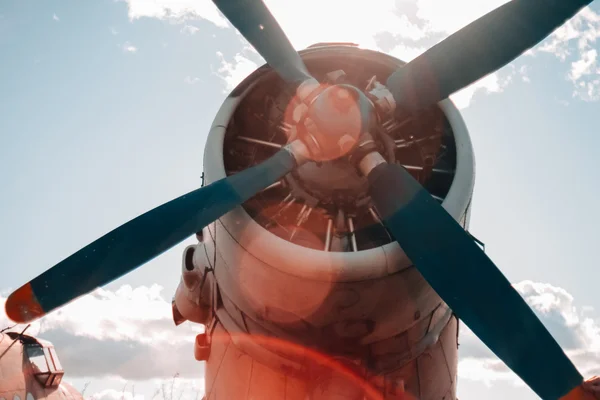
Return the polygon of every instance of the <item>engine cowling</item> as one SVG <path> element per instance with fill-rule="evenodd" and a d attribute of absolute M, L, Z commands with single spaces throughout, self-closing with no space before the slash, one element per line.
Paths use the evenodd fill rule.
<path fill-rule="evenodd" d="M 201 303 L 216 312 L 209 326 L 213 336 L 227 336 L 226 340 L 213 340 L 211 344 L 246 355 L 276 376 L 283 376 L 294 381 L 299 391 L 316 398 L 332 398 L 349 381 L 332 376 L 325 385 L 315 383 L 315 363 L 307 354 L 324 354 L 354 371 L 385 397 L 406 390 L 421 399 L 452 399 L 455 395 L 456 357 L 458 322 L 446 305 L 426 282 L 380 222 L 376 211 L 370 203 L 364 179 L 347 163 L 336 161 L 323 163 L 308 163 L 206 228 L 194 252 L 192 272 L 186 270 L 184 253 L 184 274 L 176 300 L 178 310 L 187 319 L 205 323 L 210 314 L 198 311 Z M 389 161 L 403 163 L 457 221 L 467 228 L 474 177 L 474 159 L 469 135 L 459 112 L 448 99 L 422 114 L 400 121 L 393 117 L 383 122 L 379 145 Z M 295 135 L 293 94 L 267 66 L 262 66 L 241 83 L 224 102 L 211 127 L 204 154 L 205 180 L 209 183 L 261 162 Z M 312 75 L 322 82 L 343 79 L 367 91 L 404 63 L 391 56 L 351 45 L 318 45 L 299 52 Z M 207 365 L 207 394 L 216 388 L 223 393 L 216 369 L 231 368 L 227 380 L 242 373 L 239 366 L 223 367 L 227 362 L 226 352 L 213 349 Z M 203 265 L 210 268 L 212 293 L 200 293 L 185 281 L 201 280 Z M 245 398 L 248 387 L 230 391 L 228 398 Z M 355 393 L 338 398 L 361 398 L 366 389 L 359 386 Z M 263 393 L 272 394 L 273 388 L 263 389 Z M 290 343 L 287 351 L 279 343 Z"/>

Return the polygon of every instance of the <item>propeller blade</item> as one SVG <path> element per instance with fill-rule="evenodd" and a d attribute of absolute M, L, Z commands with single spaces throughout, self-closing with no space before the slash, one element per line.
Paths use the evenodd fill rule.
<path fill-rule="evenodd" d="M 512 0 L 461 29 L 393 73 L 388 79 L 386 85 L 393 95 L 399 112 L 412 112 L 419 111 L 433 105 L 509 63 L 527 50 L 533 47 L 593 0 Z"/>
<path fill-rule="evenodd" d="M 231 23 L 261 55 L 272 68 L 286 81 L 292 83 L 300 83 L 311 78 L 300 56 L 291 44 L 283 31 L 262 0 L 212 0 L 217 7 Z"/>
<path fill-rule="evenodd" d="M 88 245 L 24 285 L 9 296 L 5 305 L 7 316 L 16 323 L 30 322 L 75 299 L 137 268 L 200 230 L 257 193 L 275 182 L 293 169 L 296 164 L 294 156 L 286 149 L 282 149 L 263 163 L 186 194 L 143 214 L 112 231 Z"/>
<path fill-rule="evenodd" d="M 501 272 L 464 230 L 424 188 L 400 165 L 382 163 L 368 173 L 371 196 L 385 224 L 415 266 L 437 293 L 481 340 L 543 399 L 557 399 L 566 394 L 583 382 L 583 378 L 563 351 L 532 310 Z"/>

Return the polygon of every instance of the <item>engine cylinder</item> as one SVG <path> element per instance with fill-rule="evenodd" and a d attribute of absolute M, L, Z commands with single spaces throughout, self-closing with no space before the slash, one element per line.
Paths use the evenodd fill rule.
<path fill-rule="evenodd" d="M 182 268 L 182 278 L 174 296 L 173 303 L 173 312 L 175 323 L 179 324 L 187 320 L 202 324 L 206 324 L 210 315 L 212 303 L 211 285 L 206 282 L 206 267 L 209 265 L 205 258 L 203 242 L 196 245 L 187 246 L 183 253 Z"/>

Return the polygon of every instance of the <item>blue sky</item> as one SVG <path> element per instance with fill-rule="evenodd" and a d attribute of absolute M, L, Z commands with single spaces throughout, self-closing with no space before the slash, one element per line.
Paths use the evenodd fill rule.
<path fill-rule="evenodd" d="M 263 61 L 220 16 L 211 2 L 160 0 L 149 2 L 141 0 L 43 1 L 17 0 L 0 2 L 0 255 L 0 295 L 4 295 L 86 244 L 129 219 L 200 185 L 203 148 L 208 128 L 228 89 Z M 600 301 L 597 296 L 600 273 L 597 264 L 598 228 L 600 221 L 597 199 L 600 93 L 600 64 L 596 59 L 600 34 L 600 5 L 597 1 L 531 52 L 455 96 L 471 134 L 478 167 L 471 222 L 471 232 L 487 244 L 487 252 L 512 282 L 532 281 L 521 285 L 528 301 L 545 316 L 561 344 L 575 339 L 579 366 L 588 372 L 600 373 L 584 360 L 600 356 Z M 91 353 L 89 358 L 103 358 L 99 368 L 84 368 L 69 379 L 80 389 L 92 381 L 85 394 L 107 399 L 129 381 L 136 385 L 135 397 L 151 398 L 157 382 L 181 372 L 180 385 L 191 385 L 193 375 L 201 376 L 201 367 L 190 361 L 192 348 L 173 344 L 164 335 L 186 340 L 193 336 L 194 327 L 168 327 L 168 303 L 179 280 L 181 245 L 83 301 L 95 308 L 99 321 L 121 306 L 116 319 L 129 328 L 111 336 L 87 319 L 89 330 L 80 330 L 84 306 L 75 306 L 37 328 L 55 341 L 70 337 L 77 346 L 105 346 L 106 352 Z M 384 0 L 357 4 L 355 9 L 347 10 L 335 1 L 325 4 L 311 0 L 300 6 L 281 0 L 267 3 L 298 49 L 325 40 L 353 41 L 409 60 L 464 24 L 501 4 L 502 0 L 444 2 L 440 0 Z M 494 359 L 473 357 L 462 352 L 459 398 L 536 398 L 528 389 L 518 385 L 510 374 L 494 374 L 481 366 Z M 124 343 L 137 349 L 136 361 L 159 355 L 153 345 L 136 339 L 144 323 L 161 322 L 155 339 L 180 350 L 181 368 L 175 362 L 136 377 L 130 373 L 134 366 L 119 366 L 109 378 L 110 364 L 122 362 L 117 352 Z M 156 315 L 134 315 L 135 306 L 143 307 L 144 301 L 154 302 Z M 70 355 L 63 364 L 75 368 L 84 359 Z M 331 21 L 331 12 L 345 13 L 343 18 Z M 479 345 L 466 332 L 462 341 Z M 483 374 L 472 374 L 473 365 Z"/>

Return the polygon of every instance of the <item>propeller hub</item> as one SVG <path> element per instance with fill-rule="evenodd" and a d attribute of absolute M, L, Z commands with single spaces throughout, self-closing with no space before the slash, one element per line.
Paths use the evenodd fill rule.
<path fill-rule="evenodd" d="M 351 85 L 340 84 L 327 87 L 320 92 L 309 104 L 304 117 L 300 123 L 299 127 L 304 140 L 311 151 L 314 161 L 330 161 L 346 155 L 355 147 L 361 134 L 366 131 L 372 119 L 374 109 L 372 104 L 363 92 Z"/>
<path fill-rule="evenodd" d="M 365 133 L 373 130 L 374 124 L 378 121 L 373 104 L 361 90 L 351 84 L 335 84 L 328 86 L 322 86 L 305 99 L 298 109 L 297 118 L 294 132 L 306 145 L 310 150 L 311 160 L 300 166 L 286 178 L 296 198 L 301 198 L 310 204 L 317 202 L 327 204 L 348 205 L 351 209 L 367 202 L 368 185 L 366 179 L 360 175 L 348 156 L 356 149 Z"/>

